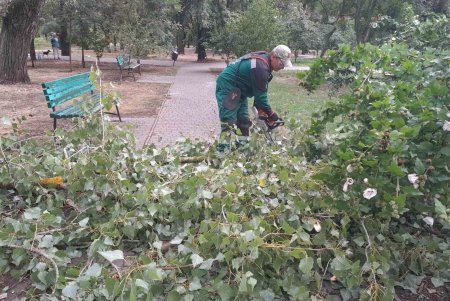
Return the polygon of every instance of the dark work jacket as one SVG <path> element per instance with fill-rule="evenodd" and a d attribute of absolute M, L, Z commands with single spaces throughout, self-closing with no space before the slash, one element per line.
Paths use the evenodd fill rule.
<path fill-rule="evenodd" d="M 241 98 L 254 97 L 254 103 L 257 108 L 262 110 L 269 115 L 273 112 L 272 111 L 268 98 L 268 84 L 272 78 L 272 73 L 270 61 L 270 53 L 264 52 L 258 52 L 254 53 L 250 53 L 238 59 L 225 68 L 219 76 L 216 83 L 225 89 L 230 90 L 237 86 L 241 91 Z"/>

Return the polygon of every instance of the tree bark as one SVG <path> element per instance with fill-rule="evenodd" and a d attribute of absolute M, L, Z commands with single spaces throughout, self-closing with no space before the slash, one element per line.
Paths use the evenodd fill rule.
<path fill-rule="evenodd" d="M 206 60 L 207 55 L 206 54 L 206 49 L 204 44 L 206 40 L 206 36 L 207 30 L 206 28 L 200 28 L 202 29 L 198 30 L 197 37 L 197 45 L 196 49 L 197 53 L 197 61 L 201 62 L 205 62 Z"/>
<path fill-rule="evenodd" d="M 19 82 L 30 83 L 30 79 L 27 70 L 27 58 L 30 48 L 31 42 L 37 31 L 39 18 L 42 7 L 45 0 L 34 0 L 30 1 L 24 0 L 13 0 L 6 9 L 6 13 L 2 18 L 2 26 L 0 36 L 0 84 L 10 84 Z"/>
<path fill-rule="evenodd" d="M 61 0 L 60 3 L 60 22 L 61 26 L 60 27 L 60 31 L 58 34 L 60 45 L 61 55 L 64 56 L 69 56 L 70 52 L 70 44 L 68 40 L 68 22 L 65 11 L 66 11 L 65 4 L 66 0 Z"/>
<path fill-rule="evenodd" d="M 34 62 L 35 60 L 36 62 L 36 53 L 35 49 L 34 38 L 31 39 L 30 50 L 30 57 L 32 64 L 33 69 L 35 67 Z"/>
<path fill-rule="evenodd" d="M 365 43 L 369 40 L 370 34 L 371 24 L 372 18 L 378 5 L 379 0 L 370 0 L 366 7 L 364 7 L 366 1 L 360 1 L 356 4 L 355 23 L 354 27 L 356 36 L 357 44 Z"/>
<path fill-rule="evenodd" d="M 185 54 L 185 39 L 186 35 L 183 29 L 184 28 L 182 28 L 177 31 L 176 36 L 177 50 L 178 54 Z"/>
<path fill-rule="evenodd" d="M 321 58 L 324 57 L 327 51 L 330 47 L 330 40 L 332 35 L 333 35 L 337 28 L 336 25 L 333 25 L 332 31 L 331 29 L 324 37 L 324 42 L 320 55 Z"/>

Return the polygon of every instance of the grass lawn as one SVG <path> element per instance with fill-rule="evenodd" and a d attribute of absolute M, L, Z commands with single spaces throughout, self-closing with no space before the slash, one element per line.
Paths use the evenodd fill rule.
<path fill-rule="evenodd" d="M 332 101 L 328 95 L 328 90 L 325 85 L 313 93 L 308 94 L 306 90 L 299 86 L 299 80 L 295 77 L 296 71 L 282 71 L 274 74 L 274 78 L 269 85 L 269 100 L 274 110 L 280 114 L 282 118 L 291 118 L 300 119 L 302 123 L 309 123 L 311 114 L 321 108 L 325 102 Z"/>
<path fill-rule="evenodd" d="M 316 58 L 302 57 L 297 57 L 297 60 L 291 59 L 292 64 L 295 66 L 310 66 L 315 62 Z"/>

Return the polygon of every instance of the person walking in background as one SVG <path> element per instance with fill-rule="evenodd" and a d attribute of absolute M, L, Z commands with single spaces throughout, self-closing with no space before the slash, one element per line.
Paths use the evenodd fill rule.
<path fill-rule="evenodd" d="M 257 109 L 259 115 L 264 117 L 269 125 L 281 120 L 277 113 L 273 111 L 269 103 L 268 94 L 268 85 L 272 77 L 272 71 L 278 71 L 288 67 L 293 67 L 290 59 L 291 55 L 291 51 L 286 45 L 278 45 L 270 52 L 260 51 L 247 54 L 241 57 L 231 64 L 227 66 L 219 76 L 216 83 L 216 96 L 218 104 L 221 126 L 221 135 L 218 149 L 221 151 L 229 148 L 228 135 L 230 132 L 234 132 L 243 138 L 249 135 L 249 129 L 252 124 L 249 117 L 247 97 L 254 97 L 254 105 Z"/>
<path fill-rule="evenodd" d="M 56 33 L 52 33 L 51 44 L 53 52 L 54 59 L 60 59 L 59 50 L 60 45 L 58 37 Z"/>

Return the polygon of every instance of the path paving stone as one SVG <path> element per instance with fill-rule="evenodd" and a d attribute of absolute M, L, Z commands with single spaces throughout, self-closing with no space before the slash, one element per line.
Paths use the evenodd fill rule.
<path fill-rule="evenodd" d="M 216 63 L 188 63 L 182 64 L 178 70 L 175 80 L 169 91 L 169 97 L 164 103 L 157 117 L 155 125 L 145 144 L 153 144 L 157 147 L 161 147 L 174 144 L 179 138 L 183 137 L 195 140 L 213 141 L 217 138 L 220 132 L 220 126 L 218 114 L 218 109 L 215 97 L 215 86 L 216 74 L 209 71 L 212 68 L 219 68 L 224 66 L 223 62 Z"/>
<path fill-rule="evenodd" d="M 122 122 L 119 122 L 118 117 L 114 117 L 110 120 L 123 129 L 126 125 L 132 125 L 131 131 L 134 135 L 136 140 L 136 147 L 140 149 L 144 146 L 149 134 L 151 131 L 155 121 L 156 117 L 148 117 L 138 118 L 122 117 Z"/>
<path fill-rule="evenodd" d="M 149 75 L 145 74 L 138 78 L 137 81 L 137 82 L 146 83 L 155 83 L 170 84 L 174 83 L 175 77 L 176 76 L 161 76 Z"/>

